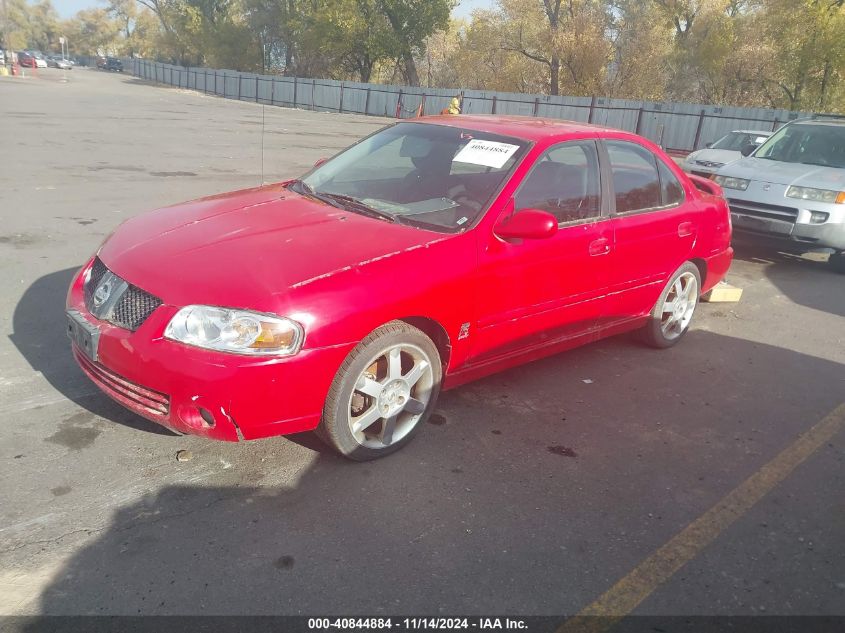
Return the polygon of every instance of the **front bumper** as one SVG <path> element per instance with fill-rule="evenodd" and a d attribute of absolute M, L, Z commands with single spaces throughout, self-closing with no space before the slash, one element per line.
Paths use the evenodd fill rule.
<path fill-rule="evenodd" d="M 792 248 L 808 250 L 826 248 L 840 251 L 845 249 L 845 205 L 809 202 L 802 200 L 787 198 L 785 194 L 787 186 L 783 185 L 752 181 L 746 191 L 726 190 L 726 197 L 729 204 L 734 230 L 791 245 Z M 823 223 L 813 223 L 811 219 L 814 212 L 827 214 Z"/>
<path fill-rule="evenodd" d="M 845 250 L 845 224 L 835 224 L 831 223 L 817 224 L 801 223 L 749 214 L 731 204 L 731 214 L 734 231 L 740 233 L 761 237 L 769 241 L 775 241 L 790 245 L 794 248 L 801 250 L 822 249 Z"/>
<path fill-rule="evenodd" d="M 99 330 L 97 361 L 93 361 L 73 342 L 73 353 L 82 370 L 107 395 L 135 413 L 175 431 L 222 440 L 254 439 L 311 430 L 319 423 L 326 394 L 337 370 L 354 343 L 318 349 L 303 349 L 296 356 L 284 358 L 256 358 L 222 353 L 191 347 L 163 338 L 162 332 L 178 308 L 165 304 L 158 307 L 135 332 L 96 319 L 85 307 L 82 285 L 82 277 L 87 265 L 74 280 L 69 291 L 67 307 L 79 313 Z"/>

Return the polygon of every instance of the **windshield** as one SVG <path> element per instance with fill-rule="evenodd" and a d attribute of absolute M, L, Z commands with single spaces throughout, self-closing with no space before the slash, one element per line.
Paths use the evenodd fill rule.
<path fill-rule="evenodd" d="M 458 127 L 412 123 L 399 123 L 376 133 L 346 150 L 308 175 L 299 186 L 300 192 L 324 199 L 355 212 L 371 212 L 389 220 L 414 224 L 441 231 L 457 231 L 470 226 L 486 207 L 526 150 L 528 142 Z"/>
<path fill-rule="evenodd" d="M 833 124 L 803 124 L 787 125 L 782 128 L 757 150 L 754 157 L 784 162 L 845 168 L 845 126 Z"/>
<path fill-rule="evenodd" d="M 739 151 L 745 146 L 751 144 L 758 146 L 765 141 L 768 135 L 763 133 L 755 134 L 734 131 L 726 135 L 714 143 L 711 147 L 713 149 Z"/>

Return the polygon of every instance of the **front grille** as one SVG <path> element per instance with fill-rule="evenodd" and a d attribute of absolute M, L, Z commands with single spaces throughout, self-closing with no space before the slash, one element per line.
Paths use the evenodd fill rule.
<path fill-rule="evenodd" d="M 794 223 L 796 222 L 799 212 L 798 208 L 793 208 L 765 203 L 729 198 L 728 202 L 731 211 L 739 214 Z"/>
<path fill-rule="evenodd" d="M 156 417 L 165 418 L 169 415 L 170 407 L 170 396 L 144 387 L 131 382 L 89 359 L 81 352 L 75 350 L 75 355 L 85 373 L 104 391 L 119 402 L 132 409 L 139 409 L 148 414 Z"/>
<path fill-rule="evenodd" d="M 133 285 L 129 285 L 114 307 L 108 320 L 115 325 L 134 331 L 144 322 L 161 303 L 158 298 Z"/>
<path fill-rule="evenodd" d="M 140 288 L 128 283 L 111 273 L 99 258 L 95 258 L 89 277 L 83 288 L 85 305 L 88 311 L 97 318 L 108 322 L 119 327 L 133 331 L 139 328 L 157 307 L 161 305 L 161 300 Z M 95 301 L 94 296 L 101 282 L 105 285 L 109 284 L 111 293 L 99 305 Z"/>

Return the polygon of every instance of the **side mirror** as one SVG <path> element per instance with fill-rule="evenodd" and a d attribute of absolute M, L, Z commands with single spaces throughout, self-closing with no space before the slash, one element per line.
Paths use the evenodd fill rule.
<path fill-rule="evenodd" d="M 743 156 L 747 157 L 754 152 L 757 148 L 757 146 L 753 144 L 747 144 L 742 147 L 740 151 Z"/>
<path fill-rule="evenodd" d="M 324 157 L 319 159 L 314 163 L 314 168 L 316 168 L 327 162 L 328 159 Z"/>
<path fill-rule="evenodd" d="M 558 221 L 551 213 L 537 209 L 524 209 L 513 214 L 495 228 L 495 234 L 504 239 L 543 239 L 553 236 L 558 230 Z"/>
<path fill-rule="evenodd" d="M 713 142 L 709 142 L 705 144 L 705 148 L 709 148 L 708 149 L 712 147 L 714 143 Z"/>

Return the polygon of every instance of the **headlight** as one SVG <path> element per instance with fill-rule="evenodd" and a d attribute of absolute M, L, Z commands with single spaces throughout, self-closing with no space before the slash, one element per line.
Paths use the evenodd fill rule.
<path fill-rule="evenodd" d="M 741 190 L 743 191 L 747 189 L 750 183 L 748 179 L 737 178 L 719 175 L 715 175 L 713 179 L 718 184 L 724 188 Z"/>
<path fill-rule="evenodd" d="M 786 192 L 786 197 L 817 202 L 828 203 L 837 203 L 841 204 L 845 203 L 845 192 L 832 190 L 827 190 L 796 186 L 790 186 Z"/>
<path fill-rule="evenodd" d="M 303 340 L 303 330 L 300 324 L 287 318 L 248 311 L 197 305 L 191 305 L 183 308 L 172 318 L 165 330 L 164 337 L 193 346 L 225 352 L 252 355 L 292 355 L 298 353 Z"/>

